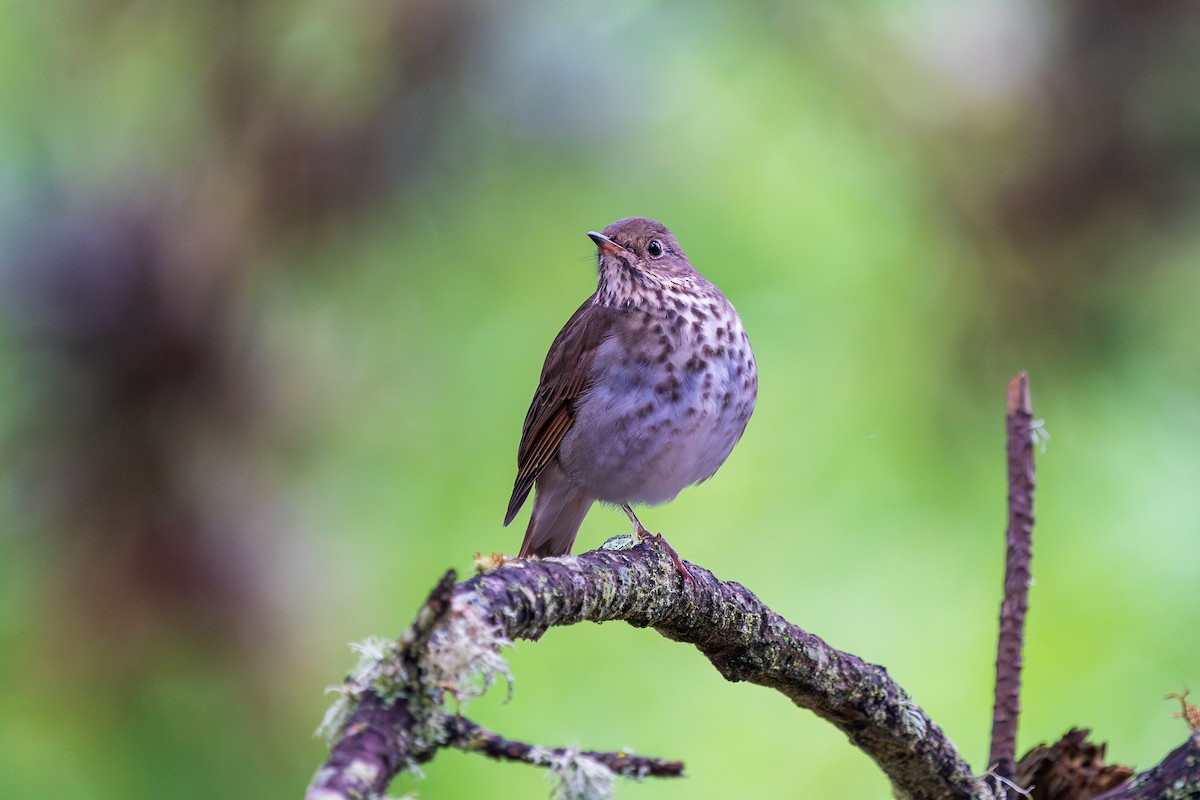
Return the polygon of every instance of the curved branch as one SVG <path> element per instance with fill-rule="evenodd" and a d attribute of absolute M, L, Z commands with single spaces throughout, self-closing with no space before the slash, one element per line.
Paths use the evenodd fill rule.
<path fill-rule="evenodd" d="M 991 790 L 973 774 L 952 743 L 883 668 L 836 649 L 780 617 L 740 584 L 721 581 L 700 566 L 687 565 L 694 580 L 684 584 L 671 557 L 652 539 L 627 551 L 596 551 L 577 556 L 510 563 L 453 587 L 447 613 L 437 619 L 430 647 L 453 647 L 453 636 L 438 637 L 470 618 L 493 629 L 499 643 L 518 638 L 538 640 L 553 625 L 623 620 L 637 627 L 652 627 L 665 637 L 694 644 L 727 680 L 751 682 L 770 687 L 837 726 L 888 775 L 901 796 L 911 798 L 991 798 Z M 328 764 L 315 778 L 308 797 L 336 797 L 337 771 L 357 762 L 345 749 L 348 739 L 364 740 L 363 724 L 378 724 L 374 717 L 363 710 L 391 702 L 398 713 L 391 726 L 410 731 L 430 726 L 414 711 L 412 698 L 430 690 L 429 684 L 385 701 L 369 681 L 350 694 L 359 707 L 340 729 L 341 737 Z M 404 764 L 427 760 L 438 746 L 456 746 L 446 737 L 399 735 L 384 730 L 367 739 L 373 746 L 387 738 L 404 748 L 403 755 L 385 766 L 377 755 L 372 760 L 372 790 L 379 792 Z M 408 653 L 421 634 L 409 633 L 398 647 L 399 654 Z"/>
<path fill-rule="evenodd" d="M 372 656 L 348 679 L 330 725 L 336 738 L 330 757 L 309 786 L 308 800 L 360 797 L 383 793 L 399 770 L 429 761 L 443 746 L 549 767 L 571 787 L 600 787 L 599 795 L 576 791 L 572 796 L 604 796 L 613 774 L 631 777 L 679 775 L 683 764 L 619 753 L 593 753 L 540 748 L 508 740 L 461 717 L 460 707 L 507 671 L 496 654 L 513 638 L 538 639 L 552 626 L 620 620 L 696 646 L 727 679 L 767 685 L 837 726 L 890 777 L 900 798 L 995 798 L 996 794 L 971 772 L 950 741 L 882 668 L 836 649 L 778 616 L 740 584 L 720 581 L 705 569 L 688 564 L 693 581 L 684 583 L 670 556 L 652 540 L 624 552 L 596 551 L 578 556 L 510 563 L 460 584 L 448 573 L 419 612 L 413 626 L 397 643 L 364 647 Z M 1200 799 L 1200 734 L 1195 734 L 1160 764 L 1103 796 L 1104 800 Z M 1045 795 L 1060 798 L 1094 797 L 1096 793 Z M 456 701 L 453 709 L 446 707 L 446 696 Z"/>
<path fill-rule="evenodd" d="M 777 615 L 741 584 L 720 581 L 704 568 L 687 564 L 694 581 L 683 583 L 670 556 L 650 541 L 624 552 L 595 551 L 576 557 L 514 563 L 468 582 L 461 588 L 474 593 L 490 618 L 513 638 L 538 639 L 549 627 L 587 621 L 623 620 L 637 627 L 652 627 L 669 639 L 694 644 L 728 681 L 746 681 L 773 688 L 837 726 L 889 776 L 896 788 L 909 798 L 963 798 L 987 796 L 988 792 L 940 729 L 881 668 L 836 649 Z"/>

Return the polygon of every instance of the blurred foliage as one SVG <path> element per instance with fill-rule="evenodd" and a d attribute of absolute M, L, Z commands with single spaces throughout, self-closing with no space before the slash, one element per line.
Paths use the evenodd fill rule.
<path fill-rule="evenodd" d="M 983 770 L 1004 527 L 1003 390 L 1013 372 L 1030 370 L 1035 408 L 1053 436 L 1040 463 L 1021 749 L 1087 724 L 1117 761 L 1148 766 L 1185 734 L 1163 695 L 1200 682 L 1195 581 L 1200 568 L 1200 357 L 1197 300 L 1200 295 L 1200 11 L 1187 2 L 948 3 L 484 3 L 477 0 L 24 3 L 0 0 L 0 454 L 0 783 L 8 794 L 70 798 L 298 796 L 325 751 L 311 735 L 328 700 L 320 692 L 351 664 L 347 641 L 399 631 L 445 567 L 469 568 L 473 551 L 516 550 L 524 520 L 501 530 L 521 423 L 548 342 L 595 281 L 587 232 L 630 214 L 661 218 L 741 311 L 762 372 L 759 407 L 744 439 L 717 478 L 642 518 L 698 563 L 750 587 L 776 610 L 840 647 L 887 666 Z M 688 761 L 687 781 L 618 787 L 620 796 L 887 797 L 886 781 L 837 732 L 760 688 L 726 684 L 692 652 L 643 632 L 617 626 L 560 630 L 511 652 L 517 694 L 507 706 L 495 691 L 471 710 L 489 728 L 546 744 L 620 748 Z M 548 790 L 538 771 L 445 753 L 416 787 L 423 797 L 531 797 Z M 578 539 L 587 548 L 626 528 L 621 514 L 595 509 Z"/>

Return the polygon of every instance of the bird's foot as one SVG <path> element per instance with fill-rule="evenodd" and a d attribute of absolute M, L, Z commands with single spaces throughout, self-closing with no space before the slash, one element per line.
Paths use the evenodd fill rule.
<path fill-rule="evenodd" d="M 632 534 L 636 539 L 641 540 L 652 536 L 642 524 L 629 504 L 620 505 L 621 510 L 625 513 L 632 526 Z"/>
<path fill-rule="evenodd" d="M 695 582 L 693 577 L 684 565 L 677 552 L 661 534 L 650 534 L 646 531 L 645 539 L 652 539 L 665 550 L 672 559 L 679 573 L 687 581 Z"/>
<path fill-rule="evenodd" d="M 694 582 L 694 578 L 684 565 L 677 552 L 661 534 L 651 534 L 642 524 L 628 504 L 620 506 L 634 527 L 632 535 L 637 541 L 646 540 L 653 540 L 664 549 L 673 560 L 678 571 L 685 580 Z"/>

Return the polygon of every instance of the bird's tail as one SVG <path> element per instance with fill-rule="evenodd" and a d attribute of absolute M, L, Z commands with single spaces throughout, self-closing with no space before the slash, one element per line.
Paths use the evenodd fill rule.
<path fill-rule="evenodd" d="M 519 553 L 519 557 L 537 556 L 542 557 L 564 555 L 570 552 L 582 521 L 595 499 L 568 480 L 556 461 L 552 461 L 540 473 L 535 484 L 535 497 L 529 525 Z"/>

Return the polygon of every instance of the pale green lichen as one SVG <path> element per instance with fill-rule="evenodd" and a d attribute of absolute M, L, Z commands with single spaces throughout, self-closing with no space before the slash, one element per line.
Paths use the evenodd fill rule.
<path fill-rule="evenodd" d="M 359 654 L 359 660 L 341 685 L 327 687 L 326 692 L 338 695 L 326 713 L 316 732 L 317 736 L 323 736 L 330 745 L 342 730 L 354 706 L 367 690 L 374 690 L 385 698 L 394 699 L 401 695 L 407 682 L 407 676 L 398 657 L 399 642 L 373 637 L 350 645 L 351 650 Z"/>
<path fill-rule="evenodd" d="M 350 646 L 361 657 L 343 684 L 328 689 L 338 695 L 317 731 L 332 743 L 341 732 L 358 702 L 370 691 L 388 702 L 406 698 L 416 722 L 413 729 L 413 752 L 424 752 L 443 742 L 446 716 L 458 713 L 472 700 L 483 694 L 502 676 L 506 679 L 510 697 L 513 685 L 512 675 L 500 651 L 511 644 L 485 617 L 474 599 L 459 596 L 453 600 L 447 612 L 434 629 L 423 652 L 418 654 L 414 670 L 407 669 L 402 656 L 412 642 L 412 630 L 396 642 L 373 637 Z M 454 710 L 447 708 L 446 697 L 454 700 Z"/>
<path fill-rule="evenodd" d="M 608 539 L 600 546 L 599 550 L 614 551 L 623 551 L 631 549 L 639 543 L 637 537 L 633 534 L 619 534 Z"/>
<path fill-rule="evenodd" d="M 1031 421 L 1029 431 L 1031 445 L 1039 447 L 1041 454 L 1045 455 L 1047 450 L 1047 444 L 1052 437 L 1045 426 L 1047 422 L 1043 419 L 1036 419 Z"/>
<path fill-rule="evenodd" d="M 1016 800 L 1020 798 L 1027 800 L 1031 797 L 1032 785 L 1028 790 L 1021 787 L 1011 780 L 997 773 L 992 769 L 987 774 L 995 788 L 993 792 L 985 785 L 979 788 L 989 793 L 985 795 L 982 791 L 972 795 L 972 799 L 991 797 L 995 800 Z"/>
<path fill-rule="evenodd" d="M 551 800 L 612 800 L 615 775 L 608 767 L 592 758 L 573 750 L 556 752 L 534 746 L 530 754 L 531 762 L 548 766 L 547 779 L 555 783 L 550 796 Z"/>
<path fill-rule="evenodd" d="M 513 677 L 505 659 L 499 654 L 502 649 L 512 645 L 491 622 L 486 619 L 473 598 L 458 596 L 454 600 L 446 620 L 431 636 L 424 662 L 424 683 L 427 690 L 437 693 L 448 691 L 461 707 L 483 694 L 503 676 L 507 682 L 509 698 L 512 692 Z"/>
<path fill-rule="evenodd" d="M 927 730 L 927 723 L 925 715 L 919 707 L 909 697 L 903 697 L 899 704 L 900 715 L 899 719 L 901 728 L 905 734 L 918 738 L 923 738 Z"/>

